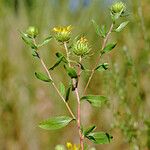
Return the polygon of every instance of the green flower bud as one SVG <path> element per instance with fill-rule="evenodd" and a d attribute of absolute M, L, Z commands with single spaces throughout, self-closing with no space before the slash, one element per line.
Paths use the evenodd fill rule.
<path fill-rule="evenodd" d="M 53 30 L 55 33 L 55 37 L 58 42 L 68 42 L 70 38 L 72 28 L 71 25 L 70 26 L 64 27 L 57 27 L 53 28 Z"/>
<path fill-rule="evenodd" d="M 111 13 L 113 14 L 117 14 L 118 13 L 123 14 L 126 10 L 126 5 L 122 2 L 118 2 L 114 3 L 111 7 Z"/>
<path fill-rule="evenodd" d="M 38 34 L 38 29 L 36 27 L 32 26 L 30 26 L 26 31 L 28 37 L 32 38 L 36 38 Z"/>
<path fill-rule="evenodd" d="M 90 49 L 87 39 L 85 37 L 81 37 L 80 39 L 75 42 L 74 41 L 73 47 L 73 51 L 75 55 L 83 57 L 84 56 L 88 54 L 90 50 Z"/>

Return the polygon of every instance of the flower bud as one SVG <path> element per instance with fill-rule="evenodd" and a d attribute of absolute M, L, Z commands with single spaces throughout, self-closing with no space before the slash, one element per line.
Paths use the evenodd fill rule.
<path fill-rule="evenodd" d="M 87 39 L 85 37 L 81 37 L 80 39 L 75 42 L 74 41 L 73 47 L 73 51 L 75 55 L 83 57 L 84 56 L 88 54 L 90 50 L 90 49 Z"/>
<path fill-rule="evenodd" d="M 26 30 L 26 34 L 27 32 L 28 37 L 32 38 L 36 38 L 38 34 L 38 29 L 36 27 L 32 26 L 31 26 Z"/>
<path fill-rule="evenodd" d="M 118 2 L 114 3 L 111 7 L 111 13 L 114 14 L 120 13 L 123 14 L 126 10 L 126 5 L 122 2 Z"/>
<path fill-rule="evenodd" d="M 58 42 L 68 42 L 70 38 L 72 28 L 71 25 L 70 26 L 64 27 L 57 27 L 53 28 L 53 30 L 55 33 L 55 37 Z"/>

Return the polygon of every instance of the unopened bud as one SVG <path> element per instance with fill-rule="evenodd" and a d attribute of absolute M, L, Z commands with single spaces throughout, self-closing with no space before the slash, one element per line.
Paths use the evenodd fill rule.
<path fill-rule="evenodd" d="M 27 35 L 32 38 L 36 38 L 38 34 L 38 29 L 36 27 L 32 26 L 30 26 L 26 31 Z"/>

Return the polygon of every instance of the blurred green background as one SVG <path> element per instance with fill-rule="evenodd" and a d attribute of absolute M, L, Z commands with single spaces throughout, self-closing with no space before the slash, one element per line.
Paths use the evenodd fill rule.
<path fill-rule="evenodd" d="M 109 11 L 109 7 L 113 1 L 109 0 L 0 0 L 0 150 L 53 150 L 57 144 L 64 144 L 69 141 L 74 143 L 78 143 L 78 133 L 75 125 L 71 123 L 68 127 L 57 131 L 48 131 L 42 130 L 36 126 L 43 119 L 51 116 L 68 113 L 64 105 L 53 88 L 35 79 L 34 72 L 42 70 L 39 62 L 32 57 L 29 49 L 23 42 L 20 37 L 18 30 L 25 30 L 30 24 L 38 27 L 40 31 L 39 41 L 50 34 L 53 27 L 61 25 L 73 25 L 73 37 L 79 34 L 86 35 L 94 51 L 100 49 L 101 44 L 101 40 L 95 33 L 91 20 L 95 19 L 98 24 L 106 24 L 109 28 L 111 21 Z M 113 33 L 110 41 L 118 41 L 117 47 L 107 56 L 100 62 L 107 62 L 111 65 L 108 71 L 96 73 L 88 89 L 88 93 L 97 94 L 106 94 L 109 98 L 109 104 L 102 109 L 93 109 L 89 104 L 85 103 L 82 107 L 82 115 L 83 123 L 87 126 L 95 123 L 97 126 L 97 130 L 101 130 L 112 134 L 114 138 L 112 142 L 107 145 L 93 146 L 100 150 L 146 150 L 150 149 L 150 88 L 150 54 L 149 50 L 150 34 L 150 0 L 123 0 L 127 5 L 129 16 L 127 17 L 130 22 L 127 28 L 120 33 Z M 49 67 L 55 62 L 55 52 L 63 50 L 54 40 L 46 47 L 40 50 Z M 67 78 L 59 67 L 52 75 L 55 79 L 57 84 L 60 81 L 66 83 Z M 83 81 L 79 84 L 82 91 L 87 80 L 88 74 L 82 75 Z M 89 68 L 93 66 L 96 54 L 85 63 Z M 77 105 L 73 95 L 72 94 L 72 98 L 69 103 L 73 109 Z"/>

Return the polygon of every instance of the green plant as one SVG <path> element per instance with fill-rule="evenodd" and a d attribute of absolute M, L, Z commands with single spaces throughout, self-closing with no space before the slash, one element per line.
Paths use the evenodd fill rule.
<path fill-rule="evenodd" d="M 77 36 L 72 42 L 71 37 L 72 26 L 61 27 L 57 27 L 53 28 L 53 34 L 48 37 L 40 44 L 37 43 L 38 29 L 32 26 L 27 29 L 26 32 L 20 32 L 22 38 L 27 45 L 29 45 L 32 51 L 32 55 L 36 58 L 41 62 L 42 66 L 46 73 L 46 76 L 44 73 L 36 72 L 35 73 L 36 78 L 43 81 L 51 84 L 54 88 L 66 106 L 71 116 L 59 116 L 50 118 L 41 122 L 39 125 L 40 128 L 48 130 L 54 130 L 62 128 L 66 126 L 71 122 L 76 122 L 78 130 L 80 142 L 79 146 L 73 146 L 70 144 L 67 149 L 78 150 L 76 149 L 84 150 L 86 149 L 85 142 L 85 138 L 86 138 L 96 144 L 107 144 L 112 140 L 112 136 L 110 134 L 103 132 L 94 132 L 97 126 L 93 125 L 89 127 L 85 128 L 82 124 L 81 119 L 81 102 L 88 101 L 92 106 L 97 107 L 101 107 L 108 102 L 108 98 L 106 96 L 100 95 L 86 94 L 88 87 L 95 72 L 108 69 L 108 63 L 104 63 L 100 64 L 100 61 L 103 56 L 112 50 L 116 47 L 117 43 L 108 43 L 110 36 L 112 32 L 119 32 L 123 30 L 128 23 L 128 21 L 123 22 L 117 27 L 117 20 L 118 20 L 125 15 L 126 8 L 125 4 L 121 2 L 117 2 L 111 6 L 110 10 L 112 21 L 112 23 L 109 29 L 106 28 L 106 26 L 99 26 L 93 19 L 92 22 L 96 32 L 98 36 L 102 38 L 102 46 L 99 52 L 98 57 L 93 68 L 91 69 L 87 68 L 83 62 L 87 60 L 87 58 L 92 56 L 91 54 L 92 48 L 89 43 L 85 36 L 80 36 L 82 37 Z M 66 53 L 58 52 L 56 54 L 57 59 L 54 65 L 50 67 L 47 66 L 41 56 L 40 52 L 40 48 L 45 45 L 49 43 L 54 38 L 58 43 L 60 45 L 64 48 Z M 63 64 L 65 70 L 67 75 L 68 75 L 69 79 L 67 90 L 64 84 L 61 81 L 58 88 L 51 74 L 51 71 L 55 71 L 53 70 L 61 64 Z M 81 79 L 82 72 L 86 72 L 90 73 L 89 78 L 83 91 L 81 95 L 79 93 L 79 83 Z M 77 114 L 76 116 L 68 104 L 70 93 L 74 91 L 77 102 Z M 62 146 L 58 145 L 56 149 L 64 149 Z"/>

